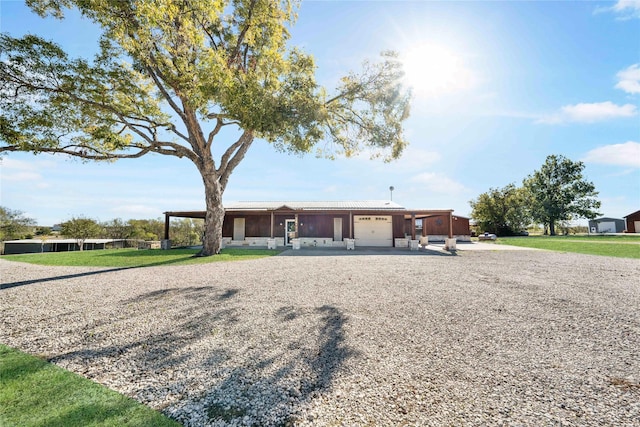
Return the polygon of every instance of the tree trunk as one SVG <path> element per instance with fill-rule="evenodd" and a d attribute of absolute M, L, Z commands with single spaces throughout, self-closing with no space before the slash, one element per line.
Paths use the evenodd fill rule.
<path fill-rule="evenodd" d="M 554 221 L 550 221 L 549 226 L 550 235 L 553 236 L 555 236 L 556 235 L 555 230 L 555 223 Z"/>
<path fill-rule="evenodd" d="M 206 209 L 203 243 L 203 248 L 199 255 L 204 256 L 219 254 L 222 243 L 222 229 L 225 211 L 222 202 L 222 191 L 221 186 L 215 173 L 203 174 L 203 180 L 205 189 Z"/>

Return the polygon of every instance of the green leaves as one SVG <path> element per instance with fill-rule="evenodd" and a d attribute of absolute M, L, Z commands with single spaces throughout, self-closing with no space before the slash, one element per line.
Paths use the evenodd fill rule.
<path fill-rule="evenodd" d="M 531 218 L 528 211 L 528 198 L 524 189 L 516 187 L 513 183 L 501 188 L 492 188 L 487 192 L 480 195 L 477 199 L 470 201 L 472 209 L 472 216 L 481 230 L 491 232 L 501 236 L 508 235 L 512 235 L 524 229 L 529 225 Z"/>
<path fill-rule="evenodd" d="M 26 238 L 32 235 L 36 223 L 34 219 L 25 217 L 23 212 L 0 206 L 0 241 Z"/>
<path fill-rule="evenodd" d="M 289 29 L 296 19 L 295 12 L 298 2 L 294 0 L 27 0 L 29 6 L 40 15 L 62 18 L 66 9 L 75 8 L 85 17 L 101 27 L 100 50 L 93 60 L 69 58 L 59 46 L 32 35 L 17 39 L 3 34 L 0 39 L 0 152 L 19 151 L 62 153 L 90 160 L 107 160 L 138 157 L 150 153 L 190 158 L 204 179 L 205 193 L 218 195 L 207 199 L 209 213 L 222 211 L 213 201 L 219 203 L 231 173 L 244 158 L 255 137 L 267 140 L 280 150 L 301 154 L 315 151 L 320 156 L 352 155 L 364 150 L 388 160 L 399 157 L 407 143 L 403 135 L 402 123 L 408 117 L 410 94 L 401 84 L 402 68 L 394 53 L 386 52 L 379 63 L 365 63 L 363 71 L 349 74 L 333 96 L 316 82 L 314 61 L 311 55 L 290 46 Z M 240 137 L 229 143 L 219 134 L 226 125 L 240 130 Z M 207 240 L 219 238 L 217 248 L 208 240 L 205 252 L 218 253 L 220 230 L 207 230 Z M 222 153 L 217 164 L 212 155 Z"/>
<path fill-rule="evenodd" d="M 3 33 L 0 37 L 0 105 L 2 112 L 0 119 L 0 140 L 7 145 L 0 146 L 3 151 L 63 152 L 85 158 L 107 159 L 129 147 L 137 126 L 152 129 L 166 122 L 167 116 L 161 112 L 151 92 L 149 82 L 125 64 L 102 62 L 99 68 L 82 59 L 72 60 L 55 44 L 30 34 L 18 40 Z"/>
<path fill-rule="evenodd" d="M 524 186 L 531 195 L 532 201 L 532 212 L 534 219 L 544 224 L 548 224 L 551 229 L 551 234 L 555 234 L 555 222 L 566 221 L 578 218 L 587 218 L 591 219 L 597 216 L 600 203 L 596 198 L 598 194 L 593 183 L 585 181 L 582 173 L 585 165 L 581 162 L 574 162 L 563 156 L 549 155 L 540 169 L 525 179 Z"/>
<path fill-rule="evenodd" d="M 353 73 L 343 79 L 337 96 L 327 101 L 327 122 L 328 132 L 343 150 L 343 154 L 350 156 L 365 148 L 372 149 L 372 157 L 381 156 L 381 150 L 386 150 L 384 156 L 385 162 L 399 157 L 408 143 L 403 136 L 402 122 L 409 116 L 409 105 L 412 94 L 401 85 L 403 70 L 394 52 L 383 52 L 383 62 L 373 64 L 368 62 L 364 63 L 362 73 L 358 74 Z"/>

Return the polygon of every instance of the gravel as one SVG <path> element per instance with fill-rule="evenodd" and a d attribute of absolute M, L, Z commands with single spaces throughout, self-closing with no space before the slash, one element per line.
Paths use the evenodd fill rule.
<path fill-rule="evenodd" d="M 425 425 L 640 426 L 640 261 L 636 260 L 540 251 L 469 251 L 450 254 L 339 256 L 282 256 L 238 262 L 124 269 L 45 267 L 0 260 L 0 308 L 0 342 L 40 356 L 147 404 L 188 426 L 278 425 Z"/>

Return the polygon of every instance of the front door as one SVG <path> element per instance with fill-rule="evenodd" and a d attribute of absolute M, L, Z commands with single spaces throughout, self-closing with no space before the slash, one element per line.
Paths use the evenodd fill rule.
<path fill-rule="evenodd" d="M 235 241 L 243 241 L 245 238 L 245 218 L 234 218 L 234 222 L 233 239 Z"/>
<path fill-rule="evenodd" d="M 288 245 L 292 245 L 292 244 L 291 240 L 295 238 L 296 236 L 296 227 L 295 220 L 293 219 L 289 219 L 285 220 L 285 244 Z"/>
<path fill-rule="evenodd" d="M 334 241 L 341 241 L 343 240 L 342 235 L 343 237 L 342 222 L 342 218 L 334 218 Z"/>

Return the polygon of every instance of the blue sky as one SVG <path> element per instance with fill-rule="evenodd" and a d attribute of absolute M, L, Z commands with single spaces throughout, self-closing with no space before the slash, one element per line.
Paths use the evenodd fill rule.
<path fill-rule="evenodd" d="M 257 141 L 231 178 L 224 197 L 225 202 L 271 200 L 349 200 L 388 199 L 393 185 L 393 200 L 409 208 L 454 209 L 458 215 L 470 216 L 469 201 L 486 191 L 513 183 L 519 186 L 525 177 L 541 167 L 548 155 L 557 154 L 585 162 L 585 175 L 598 189 L 602 216 L 622 217 L 640 209 L 640 1 L 601 2 L 502 2 L 304 1 L 290 42 L 315 56 L 319 81 L 331 89 L 341 76 L 387 49 L 396 50 L 406 59 L 410 83 L 415 90 L 412 113 L 405 126 L 410 145 L 401 159 L 390 164 L 369 160 L 368 155 L 336 161 L 279 154 L 265 141 Z M 203 185 L 194 166 L 187 160 L 156 155 L 113 163 L 84 163 L 58 156 L 11 153 L 2 159 L 0 205 L 23 212 L 43 225 L 52 225 L 80 215 L 104 221 L 115 218 L 160 218 L 163 211 L 204 209 Z M 92 56 L 99 31 L 89 22 L 70 14 L 65 21 L 38 18 L 20 1 L 0 1 L 0 30 L 15 36 L 30 32 L 55 40 L 74 56 Z"/>

